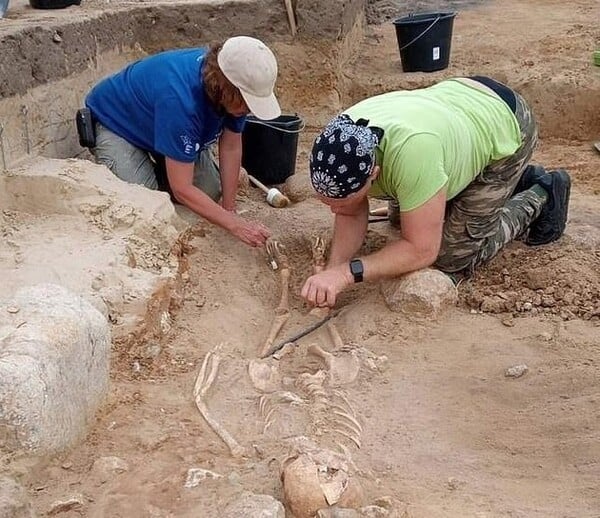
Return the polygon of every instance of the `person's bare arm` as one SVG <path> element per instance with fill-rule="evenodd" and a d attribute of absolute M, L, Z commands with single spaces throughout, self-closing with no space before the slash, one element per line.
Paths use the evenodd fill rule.
<path fill-rule="evenodd" d="M 446 189 L 444 188 L 424 204 L 413 211 L 401 213 L 401 237 L 398 241 L 390 243 L 377 252 L 361 258 L 364 270 L 363 277 L 365 281 L 375 281 L 383 278 L 394 277 L 429 266 L 434 262 L 438 255 L 441 243 L 446 201 Z M 310 277 L 306 282 L 302 290 L 302 296 L 312 304 L 320 306 L 334 306 L 339 293 L 354 282 L 347 260 Z"/>
<path fill-rule="evenodd" d="M 245 220 L 224 208 L 213 200 L 201 190 L 193 185 L 194 164 L 176 161 L 167 157 L 166 162 L 167 175 L 170 186 L 175 199 L 197 214 L 211 222 L 223 228 L 247 244 L 254 246 L 262 246 L 270 234 L 269 230 L 260 223 Z"/>
<path fill-rule="evenodd" d="M 222 190 L 222 199 L 221 204 L 227 211 L 234 211 L 241 164 L 242 150 L 242 141 L 240 133 L 236 133 L 228 129 L 224 129 L 219 140 L 219 167 Z"/>
<path fill-rule="evenodd" d="M 446 200 L 446 189 L 444 188 L 424 204 L 416 209 L 401 213 L 401 236 L 400 240 L 390 243 L 380 250 L 361 259 L 363 263 L 365 280 L 370 281 L 396 276 L 430 266 L 436 259 L 440 249 L 445 212 Z"/>

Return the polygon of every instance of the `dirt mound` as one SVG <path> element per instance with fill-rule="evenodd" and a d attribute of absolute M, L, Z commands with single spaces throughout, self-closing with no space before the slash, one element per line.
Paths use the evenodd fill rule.
<path fill-rule="evenodd" d="M 392 20 L 398 17 L 407 15 L 413 13 L 420 13 L 450 11 L 457 11 L 472 8 L 486 3 L 489 0 L 413 0 L 401 2 L 400 0 L 368 0 L 366 11 L 368 23 L 372 24 L 376 24 Z"/>
<path fill-rule="evenodd" d="M 578 246 L 567 238 L 558 243 L 539 248 L 531 248 L 519 243 L 507 248 L 487 265 L 479 269 L 472 278 L 462 285 L 461 297 L 468 306 L 486 313 L 511 313 L 522 316 L 540 314 L 556 315 L 565 320 L 580 318 L 587 320 L 600 320 L 600 252 L 588 250 Z"/>

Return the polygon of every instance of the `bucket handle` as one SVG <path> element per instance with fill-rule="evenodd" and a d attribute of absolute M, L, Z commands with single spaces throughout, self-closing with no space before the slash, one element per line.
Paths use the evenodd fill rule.
<path fill-rule="evenodd" d="M 305 129 L 306 125 L 304 121 L 301 121 L 301 125 L 298 129 L 294 130 L 290 130 L 275 126 L 264 121 L 252 119 L 247 119 L 246 122 L 249 123 L 261 125 L 265 126 L 271 129 L 285 133 L 294 134 L 298 134 Z"/>
<path fill-rule="evenodd" d="M 425 29 L 425 30 L 408 43 L 401 47 L 400 50 L 401 51 L 405 49 L 414 43 L 422 37 L 433 28 L 436 23 L 443 17 L 439 16 Z"/>

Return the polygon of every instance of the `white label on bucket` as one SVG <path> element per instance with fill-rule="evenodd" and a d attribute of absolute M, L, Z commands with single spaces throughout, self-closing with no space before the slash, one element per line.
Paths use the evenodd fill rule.
<path fill-rule="evenodd" d="M 433 60 L 439 60 L 440 58 L 440 47 L 434 47 L 433 50 Z"/>

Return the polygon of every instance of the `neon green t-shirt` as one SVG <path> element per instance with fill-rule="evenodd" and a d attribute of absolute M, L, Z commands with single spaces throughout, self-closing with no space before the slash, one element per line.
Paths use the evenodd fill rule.
<path fill-rule="evenodd" d="M 489 93 L 452 78 L 427 88 L 411 91 L 397 91 L 369 98 L 344 111 L 355 120 L 359 118 L 369 119 L 369 125 L 383 128 L 384 135 L 376 150 L 377 162 L 381 170 L 368 195 L 378 198 L 393 198 L 399 201 L 400 211 L 408 211 L 418 208 L 447 185 L 447 200 L 455 197 L 490 163 L 513 154 L 521 145 L 520 129 L 516 118 L 504 101 L 493 93 Z"/>

